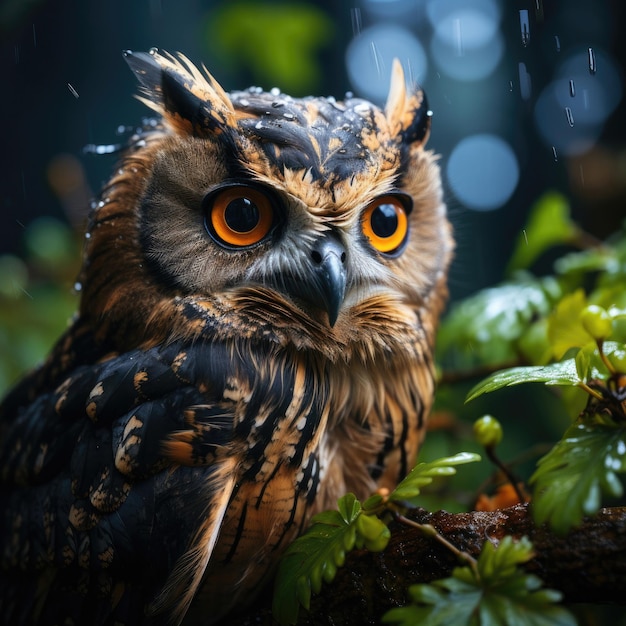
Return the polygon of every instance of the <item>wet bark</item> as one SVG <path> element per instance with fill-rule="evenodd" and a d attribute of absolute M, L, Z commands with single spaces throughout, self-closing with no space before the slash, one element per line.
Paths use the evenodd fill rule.
<path fill-rule="evenodd" d="M 457 514 L 442 512 L 431 513 L 418 509 L 412 511 L 406 516 L 420 523 L 432 525 L 459 549 L 477 557 L 485 540 L 498 540 L 507 534 L 517 537 L 528 536 L 534 544 L 536 555 L 525 566 L 526 570 L 539 576 L 547 587 L 561 591 L 565 602 L 604 603 L 626 604 L 626 508 L 604 509 L 564 537 L 556 536 L 544 526 L 535 526 L 526 504 L 491 512 L 476 512 Z M 330 585 L 325 585 L 321 593 L 313 597 L 310 612 L 301 610 L 298 624 L 303 626 L 368 625 L 380 624 L 380 618 L 388 609 L 406 603 L 408 586 L 448 576 L 458 562 L 451 552 L 431 539 L 426 538 L 415 528 L 395 522 L 391 526 L 392 535 L 388 548 L 382 553 L 372 553 L 362 550 L 350 553 L 343 568 L 339 569 L 335 581 Z M 270 593 L 242 620 L 242 624 L 272 624 L 269 609 L 271 600 Z"/>

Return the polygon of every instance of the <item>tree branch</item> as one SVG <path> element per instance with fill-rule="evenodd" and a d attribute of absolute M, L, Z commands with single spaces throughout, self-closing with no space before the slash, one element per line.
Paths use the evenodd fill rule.
<path fill-rule="evenodd" d="M 477 512 L 454 514 L 443 512 L 430 513 L 420 509 L 409 511 L 408 517 L 422 524 L 430 524 L 462 551 L 476 558 L 485 540 L 497 541 L 507 534 L 520 538 L 526 534 L 534 544 L 536 555 L 525 567 L 527 571 L 538 575 L 548 587 L 562 591 L 565 602 L 608 603 L 626 603 L 626 508 L 604 509 L 564 537 L 556 536 L 545 527 L 534 525 L 527 504 L 491 512 Z M 382 553 L 371 553 L 364 550 L 354 551 L 347 556 L 345 566 L 339 569 L 334 583 L 324 586 L 320 595 L 312 597 L 310 613 L 301 609 L 299 626 L 360 625 L 379 624 L 381 616 L 391 607 L 406 604 L 408 586 L 447 577 L 458 563 L 454 556 L 441 545 L 425 537 L 416 529 L 394 521 L 390 527 L 392 535 L 388 548 Z M 241 623 L 245 625 L 272 624 L 267 596 L 261 606 L 256 606 Z"/>

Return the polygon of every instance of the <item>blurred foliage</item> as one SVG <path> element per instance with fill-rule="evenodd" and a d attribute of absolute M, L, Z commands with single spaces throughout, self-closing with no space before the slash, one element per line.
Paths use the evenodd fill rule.
<path fill-rule="evenodd" d="M 0 256 L 0 396 L 25 372 L 42 360 L 66 326 L 77 307 L 78 301 L 74 291 L 74 286 L 79 269 L 79 246 L 73 232 L 63 222 L 47 217 L 42 217 L 32 222 L 25 230 L 22 243 L 24 251 L 23 256 L 5 255 Z"/>
<path fill-rule="evenodd" d="M 534 489 L 533 510 L 538 522 L 548 521 L 556 531 L 564 533 L 586 515 L 594 514 L 605 500 L 619 501 L 625 492 L 619 475 L 626 473 L 626 294 L 626 231 L 618 232 L 606 242 L 595 242 L 572 223 L 565 199 L 547 193 L 532 210 L 527 231 L 530 241 L 535 242 L 530 252 L 514 251 L 515 267 L 522 270 L 504 284 L 481 292 L 453 307 L 442 326 L 439 346 L 444 384 L 459 378 L 458 366 L 467 376 L 490 370 L 494 372 L 468 391 L 467 402 L 487 393 L 524 383 L 542 383 L 558 390 L 562 406 L 558 413 L 566 418 L 553 432 L 560 441 L 538 461 L 529 480 Z M 527 267 L 549 248 L 565 243 L 591 245 L 587 250 L 566 253 L 555 261 L 553 276 L 534 277 Z M 510 420 L 511 408 L 506 399 L 500 414 L 509 424 L 518 445 L 530 447 L 535 443 L 526 433 L 530 420 L 520 428 Z M 536 424 L 551 414 L 539 398 L 531 421 Z M 536 395 L 533 386 L 523 389 L 528 398 Z M 523 249 L 528 245 L 524 238 L 519 244 Z"/>
<path fill-rule="evenodd" d="M 317 54 L 332 38 L 334 30 L 334 21 L 316 5 L 297 2 L 261 3 L 246 1 L 226 2 L 211 15 L 207 25 L 208 43 L 213 53 L 225 66 L 237 71 L 248 70 L 252 72 L 251 79 L 266 88 L 278 85 L 285 91 L 294 95 L 306 95 L 314 91 L 321 81 L 321 68 Z"/>
<path fill-rule="evenodd" d="M 441 326 L 438 339 L 438 361 L 444 371 L 472 370 L 482 366 L 502 368 L 512 363 L 542 365 L 563 354 L 563 345 L 557 338 L 558 333 L 567 336 L 566 345 L 571 341 L 568 324 L 573 323 L 568 310 L 581 304 L 582 290 L 589 290 L 588 302 L 606 307 L 626 308 L 626 291 L 623 286 L 626 275 L 626 237 L 622 231 L 604 243 L 591 241 L 571 219 L 566 199 L 556 193 L 547 193 L 532 208 L 525 237 L 521 237 L 512 257 L 515 261 L 509 267 L 516 270 L 505 283 L 482 291 L 454 305 Z M 538 277 L 529 272 L 530 265 L 553 246 L 567 242 L 575 246 L 592 245 L 585 250 L 569 252 L 556 259 L 553 275 Z M 626 328 L 626 322 L 618 322 Z"/>
<path fill-rule="evenodd" d="M 526 227 L 519 235 L 516 247 L 507 267 L 507 274 L 529 267 L 548 249 L 559 244 L 575 244 L 581 239 L 581 232 L 578 226 L 571 220 L 568 202 L 564 196 L 555 192 L 545 194 L 530 212 Z"/>

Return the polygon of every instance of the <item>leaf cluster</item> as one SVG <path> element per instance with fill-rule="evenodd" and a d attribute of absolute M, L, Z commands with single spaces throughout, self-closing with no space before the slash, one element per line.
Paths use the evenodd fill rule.
<path fill-rule="evenodd" d="M 299 607 L 309 608 L 311 593 L 319 593 L 323 582 L 330 583 L 334 579 L 337 568 L 344 564 L 346 553 L 355 548 L 362 548 L 375 552 L 384 550 L 390 538 L 390 532 L 387 526 L 394 512 L 404 509 L 404 502 L 419 495 L 422 488 L 431 483 L 436 477 L 449 476 L 456 474 L 456 466 L 480 460 L 477 454 L 461 453 L 454 456 L 427 463 L 419 463 L 391 493 L 375 493 L 362 504 L 353 494 L 348 494 L 339 499 L 337 509 L 323 512 L 313 517 L 311 527 L 289 546 L 280 564 L 276 578 L 273 605 L 273 615 L 280 624 L 293 624 L 297 619 Z"/>
<path fill-rule="evenodd" d="M 533 557 L 532 543 L 525 537 L 516 543 L 508 535 L 497 546 L 487 540 L 474 567 L 466 566 L 455 568 L 450 577 L 427 584 L 420 584 L 409 587 L 411 604 L 389 610 L 383 618 L 383 623 L 401 626 L 417 626 L 425 623 L 431 626 L 501 626 L 570 626 L 576 623 L 569 612 L 555 604 L 562 598 L 559 592 L 542 588 L 541 579 L 525 572 L 518 567 Z"/>
<path fill-rule="evenodd" d="M 521 237 L 508 268 L 508 278 L 503 284 L 483 290 L 453 306 L 443 322 L 438 335 L 438 362 L 446 372 L 474 370 L 481 367 L 502 368 L 514 363 L 542 365 L 561 358 L 567 348 L 589 340 L 589 334 L 574 335 L 575 328 L 583 334 L 578 318 L 579 311 L 589 303 L 611 310 L 626 310 L 626 291 L 623 287 L 626 279 L 626 235 L 622 231 L 606 242 L 598 242 L 590 248 L 566 253 L 554 262 L 554 273 L 544 276 L 536 276 L 529 271 L 530 264 L 556 244 L 587 245 L 588 239 L 571 220 L 565 198 L 551 192 L 545 195 L 532 209 L 526 229 Z M 621 317 L 612 325 L 616 340 L 626 341 L 626 319 Z"/>
<path fill-rule="evenodd" d="M 626 234 L 620 233 L 610 241 L 580 252 L 569 253 L 555 261 L 555 276 L 536 280 L 553 280 L 558 286 L 554 293 L 560 293 L 548 315 L 531 321 L 531 326 L 541 326 L 541 333 L 535 333 L 535 359 L 529 351 L 525 355 L 532 365 L 514 367 L 497 371 L 473 387 L 467 395 L 467 401 L 504 387 L 533 382 L 561 388 L 573 422 L 566 430 L 561 440 L 538 463 L 529 483 L 533 486 L 533 509 L 536 522 L 549 522 L 556 532 L 565 533 L 580 522 L 583 516 L 595 513 L 607 497 L 617 498 L 623 495 L 623 484 L 617 475 L 626 472 L 626 292 L 623 288 L 626 278 Z M 520 322 L 517 329 L 516 342 L 531 331 Z M 540 204 L 534 213 L 552 210 Z M 523 301 L 528 277 L 520 289 Z M 570 225 L 565 230 L 571 234 L 579 231 Z M 491 335 L 489 341 L 498 342 L 498 335 Z"/>

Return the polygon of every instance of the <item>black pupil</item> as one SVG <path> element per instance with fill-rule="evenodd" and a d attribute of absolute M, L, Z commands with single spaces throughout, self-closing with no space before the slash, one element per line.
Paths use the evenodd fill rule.
<path fill-rule="evenodd" d="M 256 204 L 248 198 L 243 197 L 231 201 L 226 208 L 224 214 L 224 219 L 229 228 L 235 232 L 242 233 L 246 233 L 254 229 L 259 224 L 259 210 Z"/>
<path fill-rule="evenodd" d="M 398 220 L 396 207 L 392 204 L 382 204 L 375 208 L 371 215 L 371 227 L 373 232 L 380 238 L 386 238 L 392 236 L 396 231 L 398 227 Z"/>

